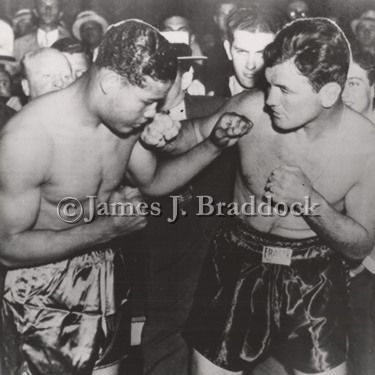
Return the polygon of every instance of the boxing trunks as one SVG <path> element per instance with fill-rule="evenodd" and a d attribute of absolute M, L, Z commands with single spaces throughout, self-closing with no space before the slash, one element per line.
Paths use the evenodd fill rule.
<path fill-rule="evenodd" d="M 73 258 L 39 267 L 13 270 L 7 273 L 1 315 L 3 326 L 2 350 L 3 372 L 8 375 L 50 374 L 57 375 L 76 374 L 91 374 L 94 369 L 103 368 L 117 363 L 127 355 L 130 344 L 130 318 L 128 297 L 130 289 L 127 266 L 120 249 L 94 247 L 90 252 Z"/>
<path fill-rule="evenodd" d="M 272 350 L 284 364 L 305 373 L 317 373 L 326 371 L 339 365 L 346 360 L 347 342 L 345 328 L 347 324 L 348 300 L 348 269 L 339 255 L 329 248 L 317 237 L 302 239 L 289 239 L 256 231 L 237 218 L 227 218 L 217 232 L 213 246 L 204 264 L 195 297 L 194 305 L 185 336 L 195 349 L 216 365 L 230 371 L 240 371 L 249 370 L 267 354 Z"/>

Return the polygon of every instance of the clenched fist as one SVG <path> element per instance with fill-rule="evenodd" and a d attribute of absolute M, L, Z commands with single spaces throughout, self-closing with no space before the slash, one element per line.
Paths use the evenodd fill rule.
<path fill-rule="evenodd" d="M 178 121 L 174 121 L 171 117 L 165 114 L 158 113 L 154 118 L 153 122 L 147 125 L 144 130 L 141 136 L 142 141 L 146 144 L 154 147 L 161 148 L 165 147 L 167 143 L 173 140 L 178 134 L 182 125 Z"/>
<path fill-rule="evenodd" d="M 305 196 L 311 197 L 313 193 L 313 189 L 310 181 L 303 171 L 299 167 L 289 166 L 281 166 L 273 171 L 266 185 L 266 196 L 271 196 L 274 202 L 278 203 L 282 202 L 289 206 L 296 202 L 303 202 Z"/>
<path fill-rule="evenodd" d="M 251 121 L 244 116 L 233 113 L 224 113 L 218 120 L 209 137 L 212 143 L 219 147 L 229 147 L 235 144 L 241 137 L 250 132 L 253 125 Z"/>

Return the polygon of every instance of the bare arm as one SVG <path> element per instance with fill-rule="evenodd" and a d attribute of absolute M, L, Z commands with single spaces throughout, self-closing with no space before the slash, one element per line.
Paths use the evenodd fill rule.
<path fill-rule="evenodd" d="M 375 242 L 375 170 L 375 160 L 368 160 L 361 179 L 347 194 L 345 198 L 345 206 L 346 214 L 339 213 L 318 193 L 315 190 L 312 195 L 312 201 L 321 204 L 319 210 L 320 218 L 316 217 L 305 217 L 306 221 L 314 231 L 326 241 L 331 247 L 347 257 L 353 259 L 362 259 L 370 253 L 374 246 Z"/>
<path fill-rule="evenodd" d="M 224 114 L 217 122 L 209 137 L 186 152 L 174 158 L 170 158 L 157 161 L 155 155 L 144 149 L 139 143 L 134 147 L 128 168 L 128 175 L 135 185 L 140 188 L 144 194 L 154 196 L 164 195 L 183 186 L 218 156 L 224 148 L 234 145 L 240 137 L 249 132 L 252 126 L 249 120 L 244 117 L 233 114 Z"/>
<path fill-rule="evenodd" d="M 13 268 L 36 266 L 58 261 L 77 254 L 91 246 L 105 242 L 120 235 L 130 233 L 135 230 L 142 228 L 145 224 L 145 218 L 135 217 L 117 218 L 102 218 L 89 225 L 85 224 L 61 230 L 33 229 L 38 218 L 42 201 L 42 185 L 47 183 L 52 156 L 51 151 L 51 141 L 46 132 L 24 131 L 5 135 L 1 140 L 0 163 L 0 215 L 1 219 L 0 234 L 0 262 L 8 267 Z M 115 195 L 114 199 L 120 200 Z M 15 122 L 12 126 L 18 126 Z"/>
<path fill-rule="evenodd" d="M 375 158 L 368 159 L 363 171 L 361 177 L 345 196 L 345 214 L 339 212 L 318 192 L 312 187 L 310 181 L 300 168 L 296 167 L 284 166 L 274 170 L 266 187 L 271 190 L 268 194 L 277 202 L 285 202 L 289 207 L 295 202 L 303 202 L 305 196 L 311 197 L 311 202 L 320 206 L 314 212 L 320 216 L 304 215 L 303 217 L 312 229 L 320 237 L 333 249 L 345 256 L 352 259 L 362 259 L 371 251 L 375 243 L 375 217 L 374 213 L 375 205 Z"/>

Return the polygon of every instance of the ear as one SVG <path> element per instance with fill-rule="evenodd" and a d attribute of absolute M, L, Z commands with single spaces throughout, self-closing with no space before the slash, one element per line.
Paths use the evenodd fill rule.
<path fill-rule="evenodd" d="M 181 89 L 184 91 L 186 91 L 192 82 L 193 80 L 193 76 L 194 72 L 193 67 L 190 67 L 189 71 L 185 72 L 182 76 L 181 81 Z"/>
<path fill-rule="evenodd" d="M 341 95 L 342 90 L 339 84 L 335 82 L 330 82 L 322 87 L 319 92 L 320 101 L 321 105 L 325 108 L 330 108 L 336 103 L 338 99 Z"/>
<path fill-rule="evenodd" d="M 59 20 L 61 20 L 64 14 L 64 12 L 62 11 L 60 11 L 59 16 Z"/>
<path fill-rule="evenodd" d="M 218 24 L 218 19 L 217 15 L 215 15 L 214 14 L 213 19 L 216 24 Z"/>
<path fill-rule="evenodd" d="M 225 40 L 224 43 L 224 48 L 228 57 L 229 60 L 232 60 L 231 47 L 231 46 L 228 40 Z"/>
<path fill-rule="evenodd" d="M 26 79 L 22 79 L 21 83 L 22 89 L 25 95 L 29 97 L 30 95 L 30 89 L 28 81 Z"/>
<path fill-rule="evenodd" d="M 375 82 L 371 87 L 370 85 L 371 91 L 371 98 L 374 99 L 375 97 Z"/>
<path fill-rule="evenodd" d="M 113 73 L 114 72 L 106 71 L 102 76 L 99 82 L 101 90 L 105 96 L 106 95 L 107 95 L 116 90 L 117 90 L 119 85 L 124 83 L 120 82 L 120 77 Z"/>

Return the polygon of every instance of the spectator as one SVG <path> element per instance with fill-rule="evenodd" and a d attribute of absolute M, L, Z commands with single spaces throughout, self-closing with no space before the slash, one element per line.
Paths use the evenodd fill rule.
<path fill-rule="evenodd" d="M 229 13 L 241 3 L 237 0 L 219 0 L 215 2 L 214 15 L 213 19 L 217 27 L 218 34 L 214 45 L 208 49 L 206 54 L 208 58 L 206 64 L 204 78 L 205 82 L 209 81 L 213 78 L 224 75 L 224 76 L 228 76 L 232 74 L 232 65 L 225 51 L 223 44 L 226 38 L 226 18 Z"/>
<path fill-rule="evenodd" d="M 22 88 L 26 96 L 27 96 L 32 100 L 44 94 L 62 89 L 69 85 L 73 80 L 70 64 L 64 55 L 60 52 L 51 48 L 45 48 L 28 53 L 21 62 L 21 68 L 23 77 L 22 84 Z"/>
<path fill-rule="evenodd" d="M 89 48 L 92 52 L 93 56 L 93 60 L 95 61 L 98 53 L 98 49 L 103 36 L 106 31 L 108 27 L 108 22 L 102 17 L 93 11 L 89 10 L 81 12 L 79 15 L 78 13 L 76 20 L 73 25 L 72 30 L 73 34 L 84 46 Z"/>
<path fill-rule="evenodd" d="M 15 40 L 15 52 L 14 52 L 16 60 L 19 61 L 28 53 L 44 47 L 49 47 L 58 40 L 70 36 L 68 31 L 60 26 L 58 26 L 63 13 L 61 7 L 60 0 L 35 0 L 36 10 L 39 23 L 39 27 L 36 31 Z"/>
<path fill-rule="evenodd" d="M 0 101 L 4 103 L 5 104 L 7 104 L 7 102 L 12 95 L 12 79 L 10 75 L 6 70 L 2 69 L 0 69 Z"/>
<path fill-rule="evenodd" d="M 352 21 L 351 25 L 352 29 L 361 48 L 375 55 L 375 10 L 368 10 L 362 14 L 360 18 Z"/>
<path fill-rule="evenodd" d="M 91 50 L 82 46 L 82 44 L 70 38 L 64 38 L 54 43 L 51 47 L 58 50 L 63 53 L 70 63 L 74 80 L 80 77 L 88 70 L 91 65 L 92 59 L 92 55 Z"/>
<path fill-rule="evenodd" d="M 37 24 L 34 12 L 29 9 L 25 8 L 17 11 L 15 15 L 12 20 L 13 27 L 15 38 L 19 38 L 26 35 L 34 32 L 37 28 Z"/>
<path fill-rule="evenodd" d="M 352 277 L 350 285 L 350 303 L 352 311 L 352 325 L 349 331 L 349 352 L 348 361 L 353 374 L 360 375 L 368 375 L 373 373 L 375 366 L 375 358 L 373 354 L 375 349 L 375 322 L 374 318 L 375 296 L 375 249 L 363 262 L 354 263 L 351 273 Z M 347 79 L 342 97 L 345 104 L 365 116 L 375 125 L 375 108 L 374 104 L 375 90 L 375 60 L 373 55 L 367 51 L 363 51 L 358 48 L 352 48 L 352 61 L 349 70 Z"/>
<path fill-rule="evenodd" d="M 230 76 L 220 76 L 215 78 L 209 87 L 216 95 L 228 97 L 249 89 L 259 88 L 264 79 L 263 68 L 264 64 L 262 55 L 264 49 L 274 38 L 276 33 L 281 26 L 281 23 L 275 15 L 255 5 L 244 8 L 238 8 L 229 14 L 227 18 L 227 38 L 224 42 L 224 46 L 229 59 L 232 61 L 234 74 Z"/>
<path fill-rule="evenodd" d="M 366 117 L 375 124 L 375 112 L 374 108 L 375 86 L 375 57 L 367 51 L 362 51 L 355 47 L 352 52 L 352 61 L 349 69 L 348 76 L 342 96 L 344 103 Z"/>
<path fill-rule="evenodd" d="M 202 52 L 197 40 L 196 34 L 195 34 L 192 22 L 185 14 L 181 13 L 174 9 L 173 9 L 168 12 L 162 15 L 159 22 L 159 29 L 164 32 L 167 31 L 183 31 L 188 32 L 189 36 L 189 44 L 192 50 L 193 56 L 202 56 Z M 194 69 L 194 78 L 202 82 L 204 77 L 203 76 L 204 72 L 202 66 L 202 60 L 198 61 L 194 61 L 193 65 Z M 202 93 L 204 95 L 205 91 L 204 89 Z"/>
<path fill-rule="evenodd" d="M 305 1 L 301 0 L 294 1 L 292 0 L 287 6 L 287 16 L 290 21 L 297 20 L 295 19 L 310 17 L 311 15 L 309 6 Z"/>

